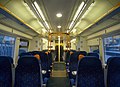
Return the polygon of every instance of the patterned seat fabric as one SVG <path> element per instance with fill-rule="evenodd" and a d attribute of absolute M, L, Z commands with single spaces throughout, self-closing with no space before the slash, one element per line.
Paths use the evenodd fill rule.
<path fill-rule="evenodd" d="M 18 60 L 18 64 L 16 68 L 15 75 L 15 87 L 41 87 L 42 82 L 41 84 L 40 73 L 40 71 L 41 73 L 39 63 L 37 59 L 35 57 L 29 56 L 27 57 L 23 57 Z"/>
<path fill-rule="evenodd" d="M 47 84 L 48 78 L 50 77 L 49 68 L 48 61 L 48 57 L 46 53 L 42 52 L 40 52 L 39 55 L 40 55 L 41 65 L 42 71 L 45 71 L 45 73 L 42 73 L 43 83 L 43 84 Z"/>
<path fill-rule="evenodd" d="M 78 51 L 78 53 L 83 55 L 86 56 L 87 54 L 87 52 L 85 51 Z"/>
<path fill-rule="evenodd" d="M 52 54 L 50 53 L 48 53 L 48 58 L 49 66 L 53 65 L 52 64 Z"/>
<path fill-rule="evenodd" d="M 88 53 L 87 56 L 96 56 L 94 57 L 99 58 L 99 54 L 94 52 L 90 52 L 92 53 Z"/>
<path fill-rule="evenodd" d="M 120 87 L 120 57 L 112 57 L 108 59 L 111 59 L 107 61 L 109 61 L 108 66 L 107 79 L 107 87 Z"/>
<path fill-rule="evenodd" d="M 29 52 L 24 52 L 26 53 L 21 53 L 19 56 L 19 58 L 21 58 L 25 56 L 30 56 L 31 54 L 31 56 L 33 55 Z"/>
<path fill-rule="evenodd" d="M 104 75 L 102 67 L 101 62 L 98 58 L 92 57 L 86 57 L 88 56 L 85 57 L 82 59 L 81 60 L 79 63 L 78 69 L 77 74 L 78 72 L 77 76 L 76 81 L 77 79 L 76 87 L 104 87 Z"/>
<path fill-rule="evenodd" d="M 0 87 L 12 87 L 12 76 L 11 63 L 9 57 L 5 56 L 0 56 Z"/>
<path fill-rule="evenodd" d="M 76 79 L 76 74 L 72 74 L 76 72 L 77 72 L 78 64 L 78 60 L 79 62 L 78 57 L 80 54 L 84 55 L 88 54 L 84 51 L 78 51 L 76 52 L 75 52 L 71 55 L 70 59 L 69 68 L 70 73 L 69 71 L 70 84 L 73 85 L 75 85 Z"/>
<path fill-rule="evenodd" d="M 72 75 L 73 70 L 74 71 L 77 71 L 78 63 L 78 57 L 80 53 L 81 52 L 77 52 L 73 53 L 70 57 L 69 67 L 70 73 L 69 74 L 69 78 L 72 79 L 74 78 L 75 80 L 76 76 L 74 75 Z"/>

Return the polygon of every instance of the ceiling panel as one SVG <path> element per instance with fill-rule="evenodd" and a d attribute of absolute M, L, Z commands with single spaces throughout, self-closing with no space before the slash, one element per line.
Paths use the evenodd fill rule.
<path fill-rule="evenodd" d="M 110 27 L 120 23 L 120 18 L 119 20 L 120 16 L 120 13 L 115 15 L 109 19 L 106 20 L 99 24 L 97 24 L 93 26 L 87 30 L 86 30 L 80 34 L 83 36 L 86 36 L 94 33 L 98 31 L 101 31 L 102 30 Z"/>
<path fill-rule="evenodd" d="M 76 0 L 43 0 L 45 8 L 46 8 L 46 12 L 50 21 L 51 25 L 53 29 L 53 30 L 58 31 L 59 31 L 59 29 L 56 27 L 59 25 L 63 26 L 62 27 L 60 30 L 61 31 L 63 32 L 66 28 L 68 24 L 68 21 L 71 15 L 71 13 L 76 2 Z M 57 18 L 56 16 L 57 12 L 58 14 L 59 12 L 63 14 L 62 18 Z"/>
<path fill-rule="evenodd" d="M 43 4 L 42 5 L 43 9 L 41 10 L 45 11 L 46 15 L 48 20 L 47 19 L 48 24 L 52 24 L 50 25 L 52 28 L 53 32 L 63 32 L 65 33 L 67 29 L 69 24 L 70 24 L 72 19 L 71 19 L 73 15 L 77 9 L 78 5 L 83 1 L 81 0 L 36 0 L 39 1 Z M 87 10 L 89 10 L 87 14 L 80 20 L 77 20 L 80 22 L 78 26 L 74 27 L 77 29 L 75 33 L 71 33 L 72 36 L 76 36 L 78 34 L 84 34 L 84 36 L 89 34 L 100 30 L 103 28 L 111 25 L 118 22 L 120 17 L 119 15 L 115 16 L 108 20 L 105 20 L 104 23 L 102 23 L 96 26 L 96 25 L 91 28 L 89 28 L 89 32 L 86 32 L 87 27 L 91 25 L 91 24 L 95 24 L 100 17 L 101 19 L 103 15 L 106 14 L 114 7 L 119 3 L 120 3 L 120 0 L 93 0 L 95 1 L 93 5 Z M 38 34 L 46 35 L 48 34 L 44 33 L 46 34 L 42 33 L 42 31 L 43 27 L 40 25 L 40 21 L 37 20 L 40 19 L 36 17 L 27 5 L 27 4 L 24 3 L 24 0 L 0 0 L 0 4 L 1 4 L 6 7 L 9 11 L 15 14 L 16 16 L 17 17 L 21 19 L 27 24 L 33 28 L 33 30 L 31 29 L 27 29 L 24 27 L 13 21 L 9 19 L 7 19 L 2 15 L 0 15 L 0 21 L 8 25 L 10 25 L 15 28 L 23 32 L 25 31 L 31 35 L 36 35 L 37 33 L 34 32 L 34 30 L 38 32 Z M 62 18 L 58 18 L 56 17 L 56 13 L 57 13 L 60 12 L 63 14 Z M 60 25 L 63 27 L 60 29 L 58 29 L 57 26 Z M 34 0 L 30 0 L 32 1 Z M 83 0 L 85 1 L 87 0 Z M 39 6 L 41 6 L 40 4 Z"/>
<path fill-rule="evenodd" d="M 23 26 L 8 18 L 1 14 L 0 17 L 0 23 L 1 23 L 12 28 L 17 30 L 23 32 L 32 36 L 36 36 L 38 34 L 34 31 L 29 29 L 27 29 Z"/>

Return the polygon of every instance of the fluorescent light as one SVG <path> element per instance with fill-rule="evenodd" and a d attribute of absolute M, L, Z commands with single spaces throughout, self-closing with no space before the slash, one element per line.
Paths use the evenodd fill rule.
<path fill-rule="evenodd" d="M 56 15 L 58 18 L 62 17 L 62 14 L 61 13 L 57 13 Z"/>
<path fill-rule="evenodd" d="M 33 18 L 37 18 L 30 8 L 29 8 L 28 4 L 24 3 L 26 4 L 24 4 L 27 9 L 31 14 L 33 16 L 35 17 Z"/>
<path fill-rule="evenodd" d="M 92 3 L 84 14 L 81 18 L 83 18 L 87 15 L 94 5 L 94 3 Z"/>
<path fill-rule="evenodd" d="M 73 19 L 74 22 L 75 20 L 78 16 L 84 5 L 84 2 L 82 2 L 77 10 Z"/>
<path fill-rule="evenodd" d="M 45 23 L 48 29 L 50 29 L 50 28 L 47 22 L 45 20 Z"/>
<path fill-rule="evenodd" d="M 60 25 L 56 27 L 60 29 L 62 27 Z"/>
<path fill-rule="evenodd" d="M 39 6 L 36 1 L 34 1 L 34 5 L 35 5 L 42 18 L 45 22 L 45 18 Z"/>
<path fill-rule="evenodd" d="M 46 21 L 46 20 L 42 12 L 42 11 L 36 1 L 34 1 L 34 6 L 32 3 L 32 5 L 36 12 L 39 17 L 42 18 L 45 23 L 46 26 L 49 30 L 50 28 L 47 22 Z M 40 23 L 40 24 L 42 27 L 44 26 Z"/>
<path fill-rule="evenodd" d="M 72 21 L 69 27 L 70 30 L 72 26 L 73 26 L 74 22 L 75 21 Z"/>

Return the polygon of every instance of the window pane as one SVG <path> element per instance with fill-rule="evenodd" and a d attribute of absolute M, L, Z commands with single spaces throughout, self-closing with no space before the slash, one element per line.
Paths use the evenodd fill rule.
<path fill-rule="evenodd" d="M 15 38 L 7 36 L 0 35 L 0 56 L 8 56 L 13 57 L 14 56 L 14 52 L 15 42 Z"/>
<path fill-rule="evenodd" d="M 94 52 L 99 53 L 99 46 L 90 46 L 90 52 Z"/>
<path fill-rule="evenodd" d="M 107 59 L 112 56 L 120 56 L 120 35 L 118 35 L 116 36 L 104 38 L 104 48 L 105 52 L 104 50 L 105 54 L 105 62 L 107 62 Z"/>
<path fill-rule="evenodd" d="M 24 53 L 28 51 L 29 41 L 25 40 L 20 40 L 19 49 L 19 55 L 22 53 Z"/>

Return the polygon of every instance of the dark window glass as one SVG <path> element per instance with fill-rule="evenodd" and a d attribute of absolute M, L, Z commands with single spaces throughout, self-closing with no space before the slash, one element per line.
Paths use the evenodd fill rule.
<path fill-rule="evenodd" d="M 105 54 L 104 52 L 105 56 L 105 62 L 107 62 L 107 59 L 112 56 L 120 56 L 120 35 L 117 35 L 115 36 L 104 38 L 104 50 Z"/>

